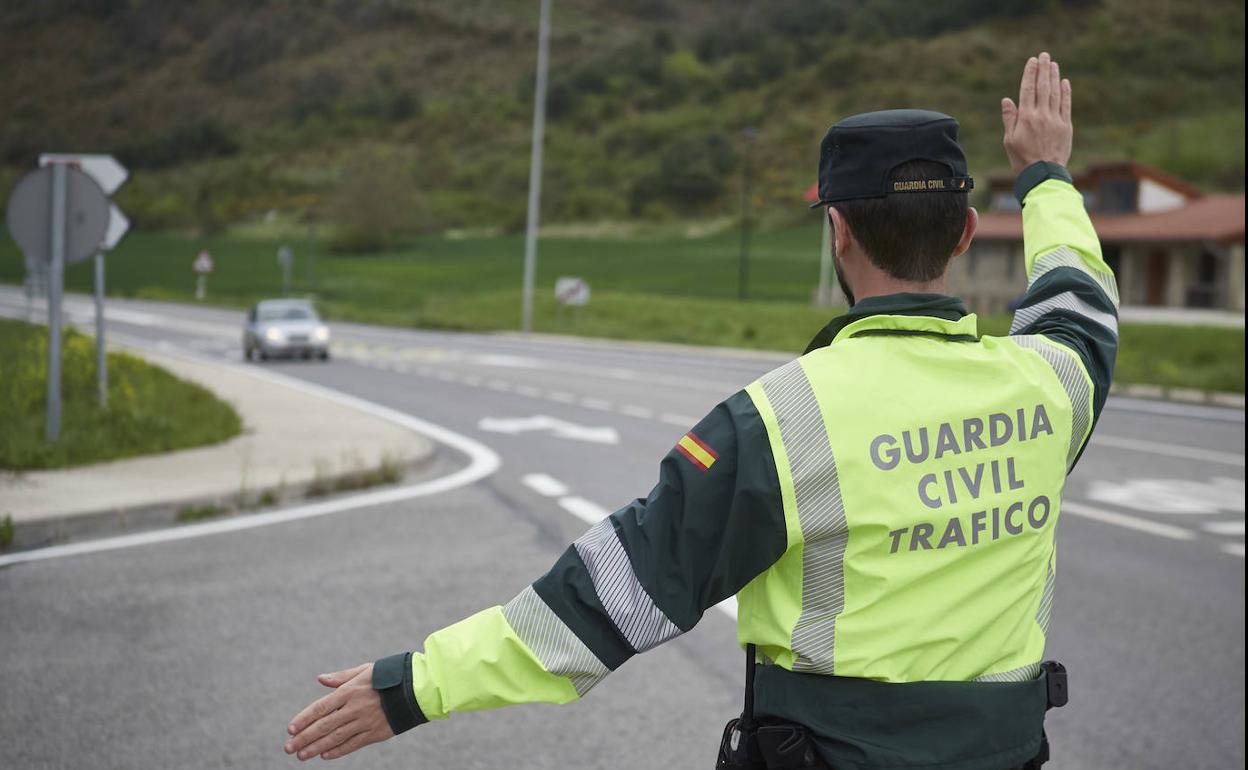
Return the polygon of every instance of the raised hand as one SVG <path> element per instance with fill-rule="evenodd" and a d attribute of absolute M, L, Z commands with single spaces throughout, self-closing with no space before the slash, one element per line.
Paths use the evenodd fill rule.
<path fill-rule="evenodd" d="M 1061 78 L 1058 64 L 1044 51 L 1037 57 L 1031 57 L 1025 65 L 1017 104 L 1007 97 L 1001 103 L 1004 131 L 1004 146 L 1013 170 L 1017 174 L 1033 163 L 1043 160 L 1067 166 L 1072 151 L 1073 129 L 1071 118 L 1071 85 L 1069 80 Z"/>

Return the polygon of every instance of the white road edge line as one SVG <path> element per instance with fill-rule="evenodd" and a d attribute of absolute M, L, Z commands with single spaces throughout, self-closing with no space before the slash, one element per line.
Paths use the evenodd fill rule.
<path fill-rule="evenodd" d="M 1245 558 L 1245 544 L 1241 543 L 1231 543 L 1222 545 L 1222 550 L 1227 553 L 1241 558 Z"/>
<path fill-rule="evenodd" d="M 466 467 L 442 477 L 405 486 L 377 491 L 260 514 L 249 514 L 227 519 L 58 546 L 54 546 L 0 556 L 0 567 L 23 563 L 189 539 L 267 526 L 442 493 L 474 483 L 493 474 L 501 465 L 501 459 L 493 450 L 477 441 L 443 427 L 390 408 L 338 391 L 272 372 L 236 365 L 228 365 L 240 372 L 316 396 L 385 419 L 466 454 L 470 461 Z M 211 359 L 179 353 L 165 353 L 200 362 Z"/>
<path fill-rule="evenodd" d="M 1103 446 L 1164 456 L 1223 464 L 1241 467 L 1245 467 L 1245 455 L 1187 446 L 1098 434 L 1094 434 L 1091 443 L 1091 447 Z"/>
<path fill-rule="evenodd" d="M 1197 536 L 1190 530 L 1129 515 L 1096 508 L 1072 501 L 1063 501 L 1061 511 L 1100 522 L 1176 540 L 1193 540 Z"/>

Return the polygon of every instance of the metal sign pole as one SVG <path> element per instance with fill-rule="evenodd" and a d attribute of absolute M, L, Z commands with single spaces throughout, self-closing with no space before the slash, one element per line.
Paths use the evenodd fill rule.
<path fill-rule="evenodd" d="M 97 251 L 94 256 L 95 264 L 95 287 L 96 355 L 99 403 L 102 409 L 107 407 L 108 398 L 107 394 L 108 388 L 107 364 L 105 340 L 104 295 L 105 268 L 103 251 Z"/>
<path fill-rule="evenodd" d="M 528 207 L 526 228 L 525 255 L 522 294 L 522 331 L 531 332 L 536 255 L 536 244 L 540 206 L 541 176 L 546 100 L 551 4 L 551 0 L 541 0 L 539 27 L 539 45 L 537 63 Z"/>
<path fill-rule="evenodd" d="M 53 442 L 59 438 L 61 418 L 61 338 L 62 332 L 61 301 L 65 250 L 67 195 L 67 170 L 65 165 L 57 163 L 52 166 L 50 233 L 49 243 L 51 260 L 48 278 L 48 344 L 46 441 Z"/>

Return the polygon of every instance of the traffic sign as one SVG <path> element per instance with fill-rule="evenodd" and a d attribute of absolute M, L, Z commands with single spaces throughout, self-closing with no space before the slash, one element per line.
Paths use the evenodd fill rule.
<path fill-rule="evenodd" d="M 127 233 L 130 226 L 130 221 L 116 204 L 110 204 L 109 222 L 105 238 L 101 245 L 101 250 L 111 251 Z"/>
<path fill-rule="evenodd" d="M 578 306 L 587 305 L 590 298 L 590 286 L 584 279 L 575 277 L 562 277 L 556 280 L 555 298 L 561 305 Z"/>
<path fill-rule="evenodd" d="M 215 268 L 214 262 L 206 249 L 200 251 L 192 264 L 192 269 L 196 274 L 205 275 L 213 272 Z"/>
<path fill-rule="evenodd" d="M 98 184 L 88 174 L 69 166 L 66 170 L 65 187 L 64 257 L 66 263 L 78 261 L 91 256 L 99 249 L 108 231 L 110 202 Z M 29 173 L 18 182 L 10 197 L 6 213 L 6 223 L 13 238 L 29 259 L 50 262 L 52 258 L 51 250 L 53 169 L 45 167 Z"/>
<path fill-rule="evenodd" d="M 79 169 L 94 179 L 105 194 L 111 196 L 128 178 L 128 172 L 112 155 L 94 154 L 44 153 L 39 156 L 40 167 L 55 163 L 68 165 Z"/>

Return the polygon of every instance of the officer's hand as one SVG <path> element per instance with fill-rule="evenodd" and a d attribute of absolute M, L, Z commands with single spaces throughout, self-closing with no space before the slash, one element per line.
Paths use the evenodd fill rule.
<path fill-rule="evenodd" d="M 372 687 L 373 664 L 369 663 L 331 674 L 317 676 L 320 683 L 336 690 L 305 707 L 288 725 L 289 738 L 283 747 L 287 754 L 297 754 L 300 760 L 306 760 L 318 755 L 325 760 L 336 759 L 365 746 L 393 737 L 393 733 L 383 711 L 379 695 Z"/>
<path fill-rule="evenodd" d="M 1071 86 L 1069 80 L 1061 79 L 1058 64 L 1045 52 L 1028 60 L 1023 73 L 1017 105 L 1008 98 L 1002 100 L 1002 117 L 1004 125 L 1004 146 L 1015 175 L 1037 161 L 1046 161 L 1067 165 L 1072 151 L 1073 131 L 1071 119 Z"/>

